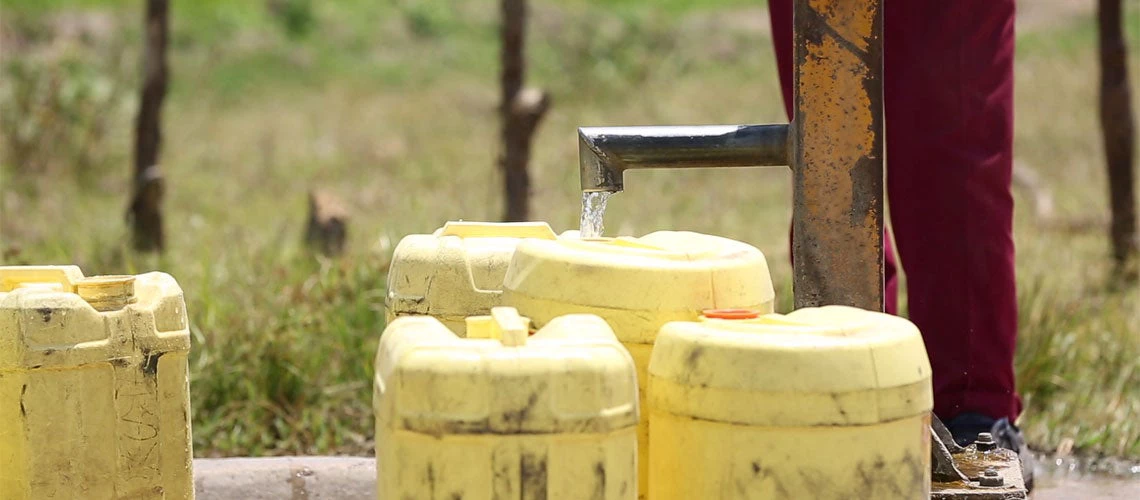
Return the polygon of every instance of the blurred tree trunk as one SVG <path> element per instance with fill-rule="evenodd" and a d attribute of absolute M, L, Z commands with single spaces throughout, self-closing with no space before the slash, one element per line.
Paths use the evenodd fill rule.
<path fill-rule="evenodd" d="M 1127 70 L 1127 51 L 1122 28 L 1122 0 L 1098 0 L 1099 44 L 1101 78 L 1100 101 L 1100 117 L 1107 163 L 1111 210 L 1112 214 L 1110 234 L 1114 258 L 1119 269 L 1124 270 L 1137 255 L 1138 244 L 1134 172 L 1133 168 L 1134 152 L 1134 130 Z"/>
<path fill-rule="evenodd" d="M 501 97 L 500 106 L 502 147 L 498 164 L 503 172 L 506 203 L 504 221 L 524 221 L 529 219 L 530 180 L 527 168 L 533 135 L 550 102 L 548 94 L 541 90 L 524 88 L 525 65 L 524 54 L 525 44 L 526 0 L 501 0 Z"/>
<path fill-rule="evenodd" d="M 162 251 L 164 244 L 163 222 L 161 212 L 161 203 L 164 188 L 158 165 L 161 142 L 161 113 L 167 85 L 168 0 L 146 0 L 145 25 L 145 47 L 140 104 L 136 124 L 136 132 L 134 176 L 134 191 L 127 216 L 132 232 L 133 247 L 141 251 Z"/>

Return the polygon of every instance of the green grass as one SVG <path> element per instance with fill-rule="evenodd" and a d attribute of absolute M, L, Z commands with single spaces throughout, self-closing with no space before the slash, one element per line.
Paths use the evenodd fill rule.
<path fill-rule="evenodd" d="M 431 2 L 313 2 L 314 25 L 306 34 L 292 34 L 258 2 L 174 2 L 171 93 L 164 117 L 163 167 L 169 187 L 165 205 L 170 249 L 161 259 L 124 250 L 123 212 L 127 198 L 140 13 L 136 2 L 1 0 L 0 26 L 51 38 L 51 15 L 63 9 L 108 13 L 116 24 L 110 39 L 71 45 L 77 57 L 106 76 L 94 85 L 115 85 L 128 95 L 128 105 L 104 112 L 111 125 L 84 175 L 68 175 L 83 143 L 53 141 L 41 145 L 49 160 L 39 174 L 6 162 L 0 170 L 0 252 L 4 263 L 77 263 L 89 274 L 164 270 L 175 276 L 186 290 L 193 334 L 192 373 L 195 453 L 201 456 L 371 452 L 371 362 L 383 322 L 384 281 L 390 249 L 404 234 L 428 232 L 450 219 L 495 219 L 501 211 L 500 180 L 496 172 L 496 6 L 489 0 L 466 2 L 454 12 Z M 771 47 L 755 5 L 736 0 L 660 2 L 533 2 L 528 82 L 551 90 L 555 104 L 537 134 L 532 163 L 536 216 L 561 230 L 574 228 L 578 213 L 575 126 L 588 125 L 784 122 Z M 1046 451 L 1069 439 L 1081 453 L 1140 457 L 1140 291 L 1110 289 L 1106 229 L 1096 224 L 1065 230 L 1035 223 L 1020 194 L 1016 235 L 1022 328 L 1016 369 L 1027 406 L 1023 423 L 1033 446 Z M 1095 31 L 1088 17 L 1022 35 L 1018 46 L 1016 155 L 1039 171 L 1054 190 L 1062 219 L 1096 219 L 1107 211 L 1096 103 Z M 657 229 L 686 229 L 734 237 L 760 247 L 769 258 L 784 309 L 790 304 L 787 227 L 790 210 L 790 178 L 783 170 L 727 170 L 694 172 L 644 171 L 627 174 L 627 191 L 610 201 L 608 232 L 639 235 Z M 310 257 L 300 247 L 308 188 L 325 187 L 337 192 L 353 210 L 348 255 L 332 261 Z M 1140 96 L 1140 45 L 1132 44 L 1134 95 Z M 79 134 L 67 121 L 52 138 Z M 9 56 L 34 62 L 41 52 L 29 51 Z M 722 19 L 753 21 L 710 30 Z M 1140 24 L 1128 25 L 1130 40 L 1140 40 Z"/>

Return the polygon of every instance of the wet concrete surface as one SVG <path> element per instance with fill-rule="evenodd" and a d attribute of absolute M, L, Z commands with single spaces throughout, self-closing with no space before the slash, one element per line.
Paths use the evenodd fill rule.
<path fill-rule="evenodd" d="M 194 461 L 194 481 L 197 500 L 287 500 L 318 499 L 369 500 L 375 498 L 375 460 L 368 457 L 272 457 L 257 458 L 198 459 Z M 1114 500 L 1119 499 L 1140 500 L 1140 464 L 1121 463 L 1108 466 L 1087 466 L 1072 461 L 1039 459 L 1035 477 L 1037 486 L 1031 496 L 1032 500 Z"/>
<path fill-rule="evenodd" d="M 1036 487 L 1030 498 L 1034 500 L 1061 500 L 1065 499 L 1112 500 L 1119 499 L 1140 500 L 1140 463 L 1110 459 L 1090 461 L 1073 458 L 1065 458 L 1061 459 L 1038 456 L 1035 471 Z"/>
<path fill-rule="evenodd" d="M 1110 500 L 1122 499 L 1135 500 L 1140 499 L 1140 481 L 1134 480 L 1096 478 L 1071 479 L 1050 479 L 1039 484 L 1030 496 L 1031 500 L 1070 500 L 1074 499 L 1087 500 Z"/>

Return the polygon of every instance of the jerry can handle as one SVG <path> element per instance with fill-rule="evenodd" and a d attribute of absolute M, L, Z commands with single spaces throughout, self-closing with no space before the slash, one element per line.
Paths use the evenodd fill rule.
<path fill-rule="evenodd" d="M 27 285 L 44 284 L 57 284 L 62 286 L 64 292 L 76 292 L 76 283 L 84 279 L 83 273 L 78 266 L 0 266 L 0 292 L 8 292 Z"/>
<path fill-rule="evenodd" d="M 524 346 L 531 333 L 531 318 L 521 316 L 515 308 L 509 307 L 493 307 L 489 315 L 471 316 L 466 318 L 467 333 L 465 338 L 474 339 L 497 339 L 503 346 L 512 347 Z"/>
<path fill-rule="evenodd" d="M 525 345 L 529 334 L 529 319 L 522 317 L 515 308 L 507 307 L 494 307 L 491 311 L 494 327 L 498 332 L 499 339 L 503 346 L 516 347 Z"/>
<path fill-rule="evenodd" d="M 456 236 L 464 238 L 493 237 L 527 238 L 553 240 L 557 239 L 557 235 L 547 222 L 524 222 L 500 223 L 449 221 L 437 232 L 437 236 Z"/>

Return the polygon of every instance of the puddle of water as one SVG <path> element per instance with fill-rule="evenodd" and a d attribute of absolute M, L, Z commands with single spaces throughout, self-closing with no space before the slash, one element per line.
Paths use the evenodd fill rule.
<path fill-rule="evenodd" d="M 1030 497 L 1031 500 L 1068 500 L 1072 499 L 1093 500 L 1134 500 L 1140 497 L 1140 481 L 1132 480 L 1098 478 L 1081 480 L 1071 479 L 1058 480 L 1054 479 L 1038 480 Z"/>
<path fill-rule="evenodd" d="M 1034 470 L 1036 476 L 1041 477 L 1073 480 L 1092 479 L 1106 479 L 1129 480 L 1133 481 L 1140 486 L 1140 463 L 1116 458 L 1088 458 L 1066 457 L 1060 458 L 1039 454 L 1035 456 L 1036 466 Z"/>
<path fill-rule="evenodd" d="M 604 231 L 604 216 L 608 199 L 614 193 L 606 192 L 584 192 L 582 199 L 582 206 L 580 222 L 580 237 L 584 239 L 587 238 L 597 238 L 602 236 Z"/>
<path fill-rule="evenodd" d="M 1110 458 L 1099 459 L 1061 458 L 1038 455 L 1036 459 L 1035 476 L 1035 491 L 1030 497 L 1034 500 L 1087 499 L 1091 500 L 1140 499 L 1140 463 Z"/>

